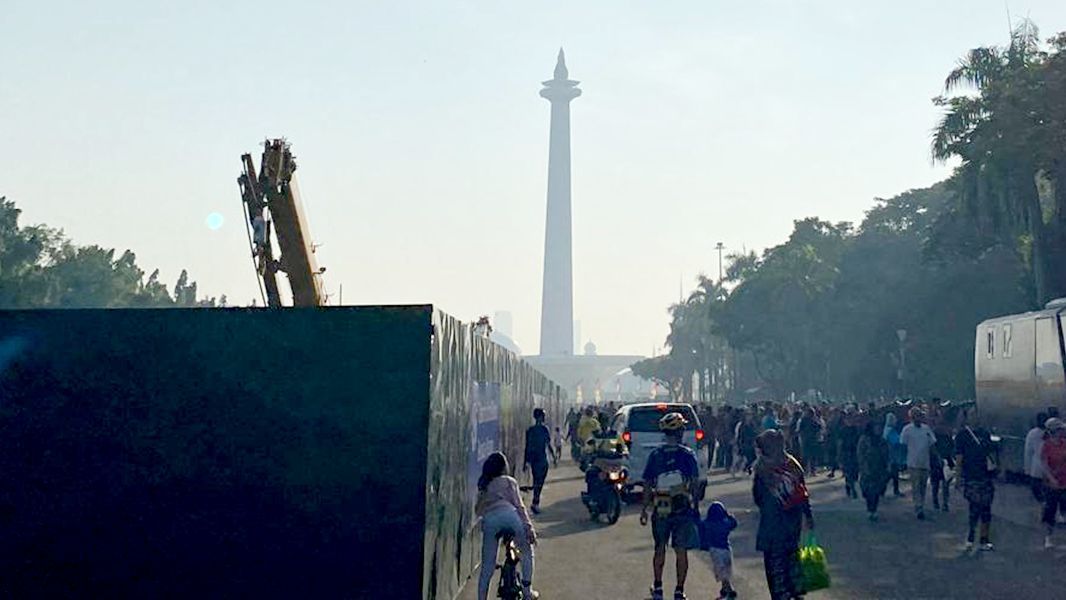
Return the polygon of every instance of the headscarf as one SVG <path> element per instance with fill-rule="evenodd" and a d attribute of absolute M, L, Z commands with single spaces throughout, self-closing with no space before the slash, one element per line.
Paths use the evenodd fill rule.
<path fill-rule="evenodd" d="M 755 465 L 756 470 L 769 471 L 787 463 L 787 454 L 785 450 L 785 442 L 783 434 L 778 429 L 768 429 L 756 437 L 756 445 L 760 452 L 760 456 Z"/>
<path fill-rule="evenodd" d="M 797 460 L 785 451 L 785 440 L 783 435 L 779 430 L 771 429 L 759 435 L 756 439 L 756 444 L 761 454 L 754 466 L 756 476 L 762 480 L 769 491 L 782 506 L 787 506 L 798 489 L 802 487 L 805 496 L 804 470 Z"/>

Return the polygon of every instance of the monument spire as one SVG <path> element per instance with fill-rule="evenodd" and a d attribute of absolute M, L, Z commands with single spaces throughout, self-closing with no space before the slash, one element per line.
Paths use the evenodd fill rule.
<path fill-rule="evenodd" d="M 551 120 L 550 131 L 545 244 L 543 279 L 540 352 L 540 356 L 572 356 L 574 352 L 573 286 L 572 275 L 572 242 L 570 148 L 570 102 L 582 94 L 577 81 L 570 80 L 563 51 L 560 47 L 553 79 L 544 82 L 540 95 L 551 103 Z"/>
<path fill-rule="evenodd" d="M 557 64 L 554 71 L 554 78 L 557 80 L 564 80 L 568 79 L 568 71 L 565 62 L 565 56 L 563 48 L 561 47 L 558 54 L 557 60 Z"/>

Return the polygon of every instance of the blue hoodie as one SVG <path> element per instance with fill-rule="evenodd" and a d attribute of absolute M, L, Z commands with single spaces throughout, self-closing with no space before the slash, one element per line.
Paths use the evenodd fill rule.
<path fill-rule="evenodd" d="M 729 535 L 738 525 L 737 519 L 728 513 L 722 502 L 714 502 L 708 508 L 705 519 L 699 523 L 701 550 L 707 550 L 711 548 L 730 549 Z"/>

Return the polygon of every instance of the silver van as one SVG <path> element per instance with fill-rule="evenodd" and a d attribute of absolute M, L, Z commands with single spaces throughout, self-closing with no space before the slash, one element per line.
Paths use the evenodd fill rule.
<path fill-rule="evenodd" d="M 612 421 L 611 428 L 618 433 L 629 448 L 629 486 L 644 485 L 643 473 L 650 455 L 654 449 L 664 444 L 664 435 L 658 428 L 659 420 L 668 413 L 678 412 L 688 421 L 683 437 L 683 444 L 695 452 L 705 433 L 692 406 L 686 403 L 651 403 L 632 404 L 623 406 L 617 411 Z M 707 481 L 702 475 L 695 494 L 697 500 L 702 500 Z"/>

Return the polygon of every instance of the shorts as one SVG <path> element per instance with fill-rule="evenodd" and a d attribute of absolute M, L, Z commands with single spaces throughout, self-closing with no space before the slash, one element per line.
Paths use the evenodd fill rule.
<path fill-rule="evenodd" d="M 990 480 L 969 480 L 963 482 L 963 494 L 965 498 L 970 504 L 981 507 L 991 507 L 994 499 L 995 489 L 993 482 Z"/>
<path fill-rule="evenodd" d="M 664 547 L 671 543 L 672 548 L 690 550 L 699 548 L 699 535 L 695 520 L 691 515 L 684 514 L 665 517 L 653 516 L 651 521 L 653 537 L 656 548 Z"/>
<path fill-rule="evenodd" d="M 731 548 L 717 548 L 711 547 L 709 551 L 711 562 L 716 581 L 721 582 L 731 582 L 733 577 L 733 558 Z"/>

